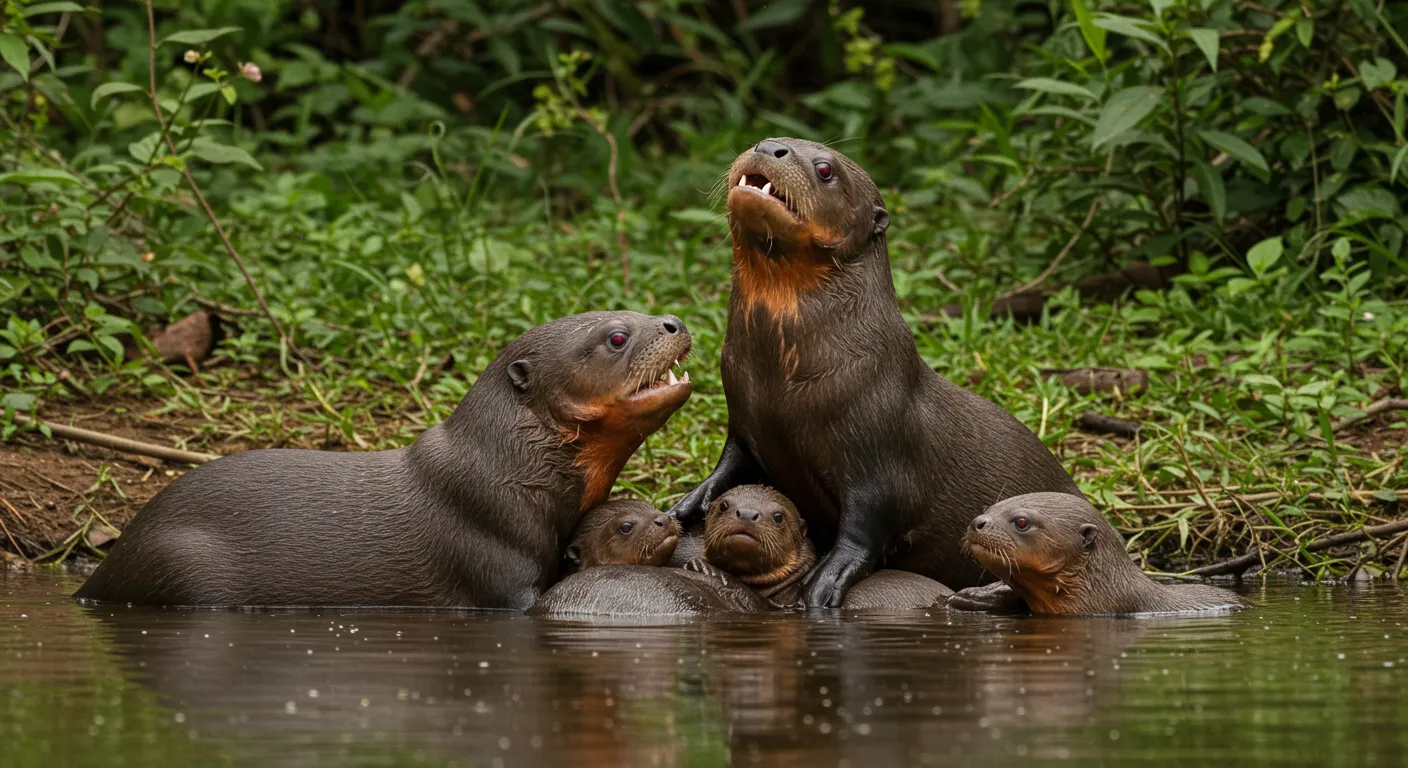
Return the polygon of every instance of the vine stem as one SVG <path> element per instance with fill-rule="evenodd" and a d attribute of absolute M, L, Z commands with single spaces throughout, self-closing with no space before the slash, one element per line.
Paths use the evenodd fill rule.
<path fill-rule="evenodd" d="M 290 352 L 304 361 L 309 360 L 296 346 L 292 338 L 288 336 L 268 305 L 240 255 L 232 243 L 187 166 L 182 162 L 181 171 L 201 207 L 223 244 L 229 256 L 239 269 L 266 317 L 279 335 L 280 341 Z M 145 0 L 149 32 L 149 62 L 150 96 L 154 110 L 159 122 L 163 127 L 163 136 L 172 154 L 177 155 L 177 149 L 167 129 L 166 120 L 159 102 L 156 69 L 156 56 L 158 45 L 155 35 L 154 13 L 152 0 Z"/>

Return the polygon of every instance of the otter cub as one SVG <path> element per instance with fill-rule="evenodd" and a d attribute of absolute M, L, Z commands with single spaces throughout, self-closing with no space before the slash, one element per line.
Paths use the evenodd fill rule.
<path fill-rule="evenodd" d="M 588 511 L 577 526 L 572 543 L 566 549 L 565 558 L 570 562 L 563 573 L 568 574 L 584 569 L 611 564 L 661 566 L 669 562 L 679 540 L 680 523 L 644 501 L 621 499 L 606 502 Z"/>
<path fill-rule="evenodd" d="M 1127 557 L 1121 536 L 1088 501 L 1061 493 L 1033 493 L 1002 500 L 974 519 L 965 537 L 965 547 L 982 566 L 999 576 L 1011 590 L 979 588 L 960 591 L 950 599 L 950 605 L 957 608 L 1014 607 L 1018 597 L 1036 614 L 1059 615 L 1122 615 L 1188 613 L 1235 610 L 1246 606 L 1239 596 L 1229 591 L 1206 585 L 1162 585 L 1151 580 Z"/>
<path fill-rule="evenodd" d="M 807 526 L 792 501 L 774 489 L 759 485 L 734 487 L 714 501 L 707 512 L 703 555 L 684 565 L 686 569 L 717 576 L 722 572 L 733 576 L 779 607 L 797 604 L 802 580 L 816 562 L 814 549 L 806 537 Z M 856 610 L 900 610 L 933 606 L 952 592 L 934 580 L 912 573 L 884 570 L 867 577 L 849 591 L 841 607 Z"/>

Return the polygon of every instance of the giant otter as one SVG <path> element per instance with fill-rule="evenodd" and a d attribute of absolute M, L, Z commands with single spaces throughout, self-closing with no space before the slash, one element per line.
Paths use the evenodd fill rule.
<path fill-rule="evenodd" d="M 728 215 L 733 247 L 733 272 L 727 329 L 722 352 L 722 375 L 729 415 L 728 434 L 715 470 L 670 510 L 681 519 L 703 514 L 721 493 L 736 485 L 766 481 L 797 503 L 825 554 L 803 584 L 801 598 L 807 606 L 840 607 L 848 589 L 883 561 L 886 566 L 927 576 L 953 588 L 974 585 L 986 578 L 982 569 L 958 554 L 968 521 L 1002 497 L 1036 491 L 1080 492 L 1060 464 L 1028 428 L 997 405 L 945 380 L 923 362 L 896 302 L 885 237 L 890 218 L 877 188 L 861 168 L 828 146 L 785 137 L 763 141 L 738 157 L 728 172 Z"/>
<path fill-rule="evenodd" d="M 956 608 L 983 608 L 1018 605 L 1011 597 L 1019 598 L 1033 613 L 1053 615 L 1134 615 L 1226 611 L 1245 606 L 1236 593 L 1204 584 L 1164 585 L 1151 580 L 1128 558 L 1121 536 L 1087 500 L 1060 493 L 1033 493 L 1001 500 L 972 521 L 964 543 L 978 563 L 1001 578 L 1010 589 L 1011 596 L 1004 596 L 1002 589 L 980 588 L 958 592 L 949 601 Z"/>
<path fill-rule="evenodd" d="M 619 471 L 640 443 L 684 403 L 692 390 L 687 375 L 678 381 L 671 369 L 690 350 L 691 336 L 679 318 L 626 312 L 590 312 L 553 321 L 523 332 L 486 368 L 451 415 L 400 450 L 343 453 L 288 449 L 256 450 L 224 457 L 189 472 L 160 493 L 139 513 L 76 598 L 146 604 L 250 606 L 309 605 L 448 606 L 523 610 L 556 579 L 563 550 L 582 512 L 605 500 Z"/>
<path fill-rule="evenodd" d="M 814 549 L 805 537 L 806 527 L 792 502 L 772 489 L 752 484 L 731 489 L 713 503 L 707 516 L 701 554 L 680 568 L 647 567 L 668 561 L 678 539 L 677 529 L 659 523 L 659 512 L 644 502 L 611 502 L 589 512 L 580 525 L 567 557 L 583 568 L 544 593 L 530 610 L 529 615 L 700 615 L 725 612 L 759 613 L 787 606 L 795 600 L 801 581 L 815 561 Z M 882 570 L 859 583 L 848 593 L 844 609 L 899 610 L 937 606 L 952 592 L 930 579 L 914 574 Z"/>

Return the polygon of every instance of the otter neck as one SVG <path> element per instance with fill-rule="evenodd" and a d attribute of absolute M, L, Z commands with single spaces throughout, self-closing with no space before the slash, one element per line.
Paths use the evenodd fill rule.
<path fill-rule="evenodd" d="M 735 576 L 742 582 L 752 588 L 762 596 L 778 602 L 790 602 L 795 595 L 802 579 L 810 571 L 816 560 L 815 552 L 810 542 L 803 538 L 800 544 L 783 563 L 764 573 Z"/>
<path fill-rule="evenodd" d="M 1210 600 L 1207 592 L 1200 585 L 1172 586 L 1157 583 L 1148 578 L 1129 558 L 1121 546 L 1097 545 L 1096 550 L 1080 561 L 1070 563 L 1054 576 L 1029 579 L 1013 586 L 1035 614 L 1122 615 L 1144 613 L 1193 611 L 1220 607 L 1229 601 Z"/>

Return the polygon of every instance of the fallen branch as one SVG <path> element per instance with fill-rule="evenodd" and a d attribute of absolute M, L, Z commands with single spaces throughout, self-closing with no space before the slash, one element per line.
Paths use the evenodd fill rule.
<path fill-rule="evenodd" d="M 1361 421 L 1366 420 L 1387 412 L 1408 410 L 1408 399 L 1383 398 L 1368 406 L 1361 415 L 1345 418 L 1332 425 L 1332 432 L 1338 432 Z"/>
<path fill-rule="evenodd" d="M 1080 415 L 1075 422 L 1076 428 L 1085 432 L 1097 434 L 1110 434 L 1122 437 L 1133 438 L 1137 436 L 1142 426 L 1139 422 L 1121 419 L 1092 412 L 1087 412 Z"/>
<path fill-rule="evenodd" d="M 124 452 L 156 458 L 177 463 L 192 464 L 204 464 L 219 458 L 218 455 L 194 452 L 138 441 L 75 427 L 38 420 L 16 413 L 14 417 L 16 424 L 46 427 L 57 437 Z"/>
<path fill-rule="evenodd" d="M 269 307 L 239 254 L 232 244 L 214 212 L 191 173 L 188 165 L 182 164 L 180 169 L 186 181 L 223 244 L 228 254 L 240 270 L 269 322 L 273 325 L 282 342 L 292 354 L 307 362 L 311 362 L 296 346 L 291 338 L 287 335 Z M 155 24 L 152 0 L 145 0 L 149 30 L 149 64 L 150 98 L 160 125 L 166 126 L 166 119 L 160 104 L 156 72 L 156 56 L 158 45 L 155 35 Z M 166 143 L 174 157 L 180 154 L 168 131 L 163 131 Z"/>
<path fill-rule="evenodd" d="M 1313 552 L 1383 536 L 1387 536 L 1408 530 L 1408 519 L 1377 526 L 1368 527 L 1355 531 L 1331 535 L 1316 539 L 1303 546 L 1303 550 Z M 1257 550 L 1230 559 L 1192 570 L 1180 575 L 1197 576 L 1209 576 L 1240 573 L 1252 565 L 1260 562 L 1261 552 Z"/>
<path fill-rule="evenodd" d="M 1202 507 L 1218 508 L 1235 506 L 1239 503 L 1249 503 L 1253 504 L 1299 498 L 1309 501 L 1322 503 L 1341 501 L 1318 493 L 1312 493 L 1296 496 L 1278 491 L 1269 491 L 1249 494 L 1236 494 L 1230 498 L 1220 499 L 1207 504 L 1200 502 L 1186 502 L 1144 505 L 1130 505 L 1120 508 L 1138 511 L 1176 511 L 1189 508 Z M 1378 500 L 1374 493 L 1369 491 L 1356 490 L 1345 492 L 1350 500 L 1363 503 Z M 1395 491 L 1396 501 L 1408 501 L 1408 490 Z M 1192 496 L 1201 495 L 1201 491 L 1193 491 L 1179 495 Z"/>

